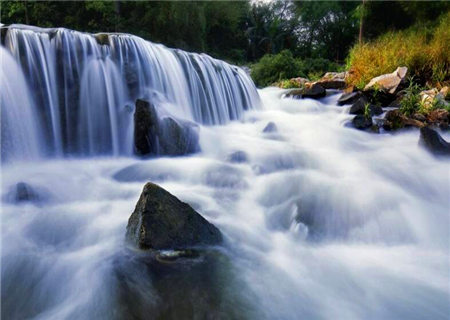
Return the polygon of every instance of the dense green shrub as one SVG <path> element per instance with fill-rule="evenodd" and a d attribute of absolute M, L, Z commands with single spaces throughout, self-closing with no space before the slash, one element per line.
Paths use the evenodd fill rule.
<path fill-rule="evenodd" d="M 334 71 L 338 71 L 343 68 L 338 64 L 323 58 L 308 58 L 303 60 L 299 58 L 294 58 L 291 52 L 286 49 L 278 54 L 274 55 L 269 54 L 262 57 L 257 63 L 253 65 L 251 75 L 256 84 L 261 87 L 267 86 L 279 81 L 291 87 L 286 80 L 297 77 L 305 77 L 311 80 L 315 80 L 321 77 L 325 72 Z"/>
<path fill-rule="evenodd" d="M 342 71 L 343 67 L 338 64 L 327 59 L 321 58 L 307 58 L 300 61 L 301 65 L 301 73 L 305 75 L 309 80 L 315 80 L 321 77 L 324 73 L 329 72 Z"/>
<path fill-rule="evenodd" d="M 262 87 L 270 85 L 279 80 L 293 78 L 293 77 L 304 76 L 300 71 L 301 65 L 298 60 L 295 59 L 289 50 L 284 50 L 275 55 L 268 54 L 263 56 L 257 63 L 252 66 L 251 75 L 256 85 Z"/>

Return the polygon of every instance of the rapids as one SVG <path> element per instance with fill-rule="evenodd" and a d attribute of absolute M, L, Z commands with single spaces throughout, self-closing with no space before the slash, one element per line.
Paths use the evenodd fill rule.
<path fill-rule="evenodd" d="M 450 182 L 448 161 L 435 157 L 418 147 L 418 130 L 376 135 L 349 128 L 346 124 L 351 118 L 346 107 L 336 107 L 337 94 L 318 101 L 283 99 L 281 89 L 269 88 L 259 91 L 262 108 L 242 113 L 241 118 L 222 126 L 200 126 L 201 152 L 190 156 L 141 160 L 133 157 L 52 158 L 38 161 L 5 163 L 2 168 L 2 237 L 1 310 L 3 319 L 138 319 L 155 317 L 204 319 L 208 315 L 216 319 L 448 319 L 450 294 L 449 235 Z M 145 182 L 151 180 L 191 205 L 222 231 L 226 239 L 221 260 L 207 271 L 193 269 L 186 277 L 192 277 L 194 284 L 183 277 L 163 280 L 150 277 L 143 266 L 124 250 L 125 227 Z M 31 203 L 14 201 L 14 187 L 20 181 L 28 183 L 39 196 Z M 245 151 L 248 161 L 231 162 L 230 155 L 237 151 Z M 276 124 L 278 131 L 270 133 L 261 132 L 270 120 Z M 96 68 L 106 70 L 109 64 L 106 60 Z"/>

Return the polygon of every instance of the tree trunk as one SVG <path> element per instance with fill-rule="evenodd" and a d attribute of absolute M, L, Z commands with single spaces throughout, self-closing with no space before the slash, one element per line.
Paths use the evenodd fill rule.
<path fill-rule="evenodd" d="M 365 7 L 365 0 L 362 0 L 362 4 L 360 18 L 359 38 L 359 42 L 360 46 L 362 44 L 363 26 L 364 21 Z"/>
<path fill-rule="evenodd" d="M 115 32 L 118 32 L 118 25 L 120 18 L 120 5 L 119 1 L 116 0 L 114 3 L 115 19 Z"/>
<path fill-rule="evenodd" d="M 29 20 L 28 9 L 27 1 L 24 2 L 25 16 L 25 22 L 28 26 L 30 24 Z"/>

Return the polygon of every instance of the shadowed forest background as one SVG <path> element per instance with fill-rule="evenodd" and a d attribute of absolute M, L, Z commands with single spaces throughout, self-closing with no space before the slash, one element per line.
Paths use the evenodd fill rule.
<path fill-rule="evenodd" d="M 176 2 L 156 1 L 57 1 L 2 1 L 1 10 L 1 19 L 4 24 L 21 23 L 45 27 L 62 27 L 89 32 L 122 32 L 134 34 L 149 40 L 185 50 L 202 52 L 237 63 L 243 63 L 256 61 L 266 54 L 275 54 L 285 49 L 289 49 L 295 57 L 310 58 L 320 58 L 335 62 L 343 63 L 350 49 L 358 39 L 361 21 L 363 24 L 362 36 L 364 40 L 372 40 L 388 31 L 405 29 L 417 23 L 425 27 L 432 27 L 439 16 L 450 8 L 450 3 L 443 1 L 412 2 L 408 1 L 367 1 L 363 4 L 359 1 L 272 1 L 268 2 L 256 1 L 180 1 Z"/>

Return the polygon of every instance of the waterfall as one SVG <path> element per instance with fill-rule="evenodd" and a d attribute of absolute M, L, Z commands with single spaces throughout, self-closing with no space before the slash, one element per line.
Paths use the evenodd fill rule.
<path fill-rule="evenodd" d="M 9 52 L 0 46 L 0 85 L 1 91 L 0 98 L 1 138 L 1 161 L 20 160 L 32 160 L 38 158 L 40 154 L 40 144 L 38 124 L 34 119 L 36 119 L 36 109 L 32 99 L 23 74 L 19 66 Z"/>
<path fill-rule="evenodd" d="M 260 102 L 255 86 L 243 70 L 204 54 L 189 53 L 152 43 L 128 34 L 89 34 L 61 28 L 46 29 L 22 25 L 10 25 L 3 41 L 3 53 L 14 56 L 19 72 L 27 80 L 13 79 L 10 75 L 8 80 L 17 91 L 24 92 L 25 99 L 30 100 L 25 104 L 37 114 L 29 120 L 40 133 L 35 135 L 45 147 L 38 150 L 42 153 L 51 156 L 74 155 L 126 155 L 132 153 L 132 117 L 135 99 L 142 97 L 149 99 L 159 108 L 175 117 L 207 125 L 223 124 L 240 118 L 245 110 L 257 108 Z M 2 91 L 2 109 L 9 110 L 20 101 L 6 97 L 9 93 Z M 13 127 L 12 118 L 8 116 L 1 124 L 7 127 Z M 2 141 L 2 149 L 7 148 Z"/>

